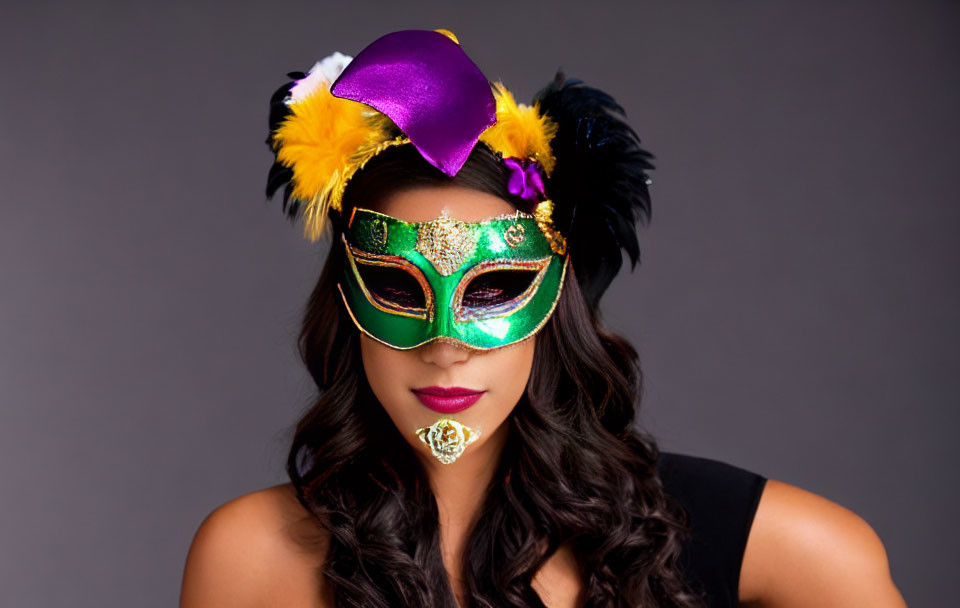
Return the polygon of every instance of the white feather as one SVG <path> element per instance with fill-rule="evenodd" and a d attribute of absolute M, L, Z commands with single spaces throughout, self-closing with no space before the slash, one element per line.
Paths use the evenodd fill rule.
<path fill-rule="evenodd" d="M 288 97 L 285 101 L 288 105 L 300 101 L 308 96 L 321 86 L 328 87 L 336 80 L 353 58 L 337 51 L 327 57 L 315 63 L 305 78 L 299 79 L 291 89 Z"/>

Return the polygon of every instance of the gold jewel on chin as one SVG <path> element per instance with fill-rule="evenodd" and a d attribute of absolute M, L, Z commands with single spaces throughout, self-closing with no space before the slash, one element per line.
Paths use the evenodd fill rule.
<path fill-rule="evenodd" d="M 480 436 L 480 431 L 471 429 L 454 420 L 447 418 L 440 418 L 431 426 L 418 429 L 416 433 L 420 440 L 430 447 L 432 453 L 442 464 L 450 464 L 457 460 L 462 454 L 466 447 Z"/>

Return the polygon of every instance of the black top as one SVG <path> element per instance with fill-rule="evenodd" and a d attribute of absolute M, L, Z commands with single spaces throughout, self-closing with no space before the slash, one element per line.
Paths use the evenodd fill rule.
<path fill-rule="evenodd" d="M 740 570 L 747 538 L 762 491 L 767 480 L 764 476 L 717 460 L 662 451 L 659 464 L 659 474 L 667 493 L 678 501 L 687 513 L 693 536 L 684 544 L 680 557 L 680 564 L 694 590 L 705 594 L 711 608 L 737 608 Z"/>

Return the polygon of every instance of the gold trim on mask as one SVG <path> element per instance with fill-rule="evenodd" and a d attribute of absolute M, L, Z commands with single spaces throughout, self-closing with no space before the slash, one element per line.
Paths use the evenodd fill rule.
<path fill-rule="evenodd" d="M 454 293 L 452 306 L 455 319 L 459 322 L 465 322 L 483 320 L 508 316 L 526 305 L 537 291 L 553 258 L 548 257 L 537 260 L 521 260 L 501 259 L 487 260 L 477 264 L 464 274 Z M 519 295 L 503 303 L 480 309 L 465 308 L 462 304 L 462 298 L 467 287 L 472 280 L 482 274 L 500 270 L 533 270 L 538 272 L 527 288 Z"/>
<path fill-rule="evenodd" d="M 353 248 L 347 241 L 345 235 L 341 235 L 350 266 L 361 289 L 369 303 L 377 309 L 387 313 L 396 314 L 432 322 L 434 315 L 434 296 L 428 281 L 419 268 L 414 264 L 402 256 L 369 253 Z M 396 268 L 404 271 L 411 275 L 419 284 L 425 297 L 425 307 L 407 307 L 385 300 L 369 291 L 357 266 L 357 261 L 362 265 Z"/>
<path fill-rule="evenodd" d="M 517 209 L 513 212 L 500 214 L 488 217 L 477 223 L 483 225 L 492 223 L 501 220 L 518 220 L 522 218 L 526 218 L 535 219 L 535 216 Z"/>

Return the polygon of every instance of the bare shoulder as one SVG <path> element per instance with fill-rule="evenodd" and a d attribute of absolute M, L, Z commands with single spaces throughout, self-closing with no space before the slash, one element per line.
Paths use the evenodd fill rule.
<path fill-rule="evenodd" d="M 186 561 L 180 601 L 180 608 L 255 607 L 282 606 L 294 608 L 320 608 L 328 605 L 317 569 L 322 567 L 326 547 L 325 536 L 298 501 L 292 484 L 282 484 L 240 496 L 216 508 L 203 520 L 194 537 Z"/>
<path fill-rule="evenodd" d="M 785 608 L 812 606 L 829 606 L 888 608 L 902 608 L 906 605 L 891 578 L 886 551 L 879 537 L 869 524 L 854 512 L 821 496 L 790 484 L 771 479 L 766 484 L 760 499 L 744 553 L 739 589 L 742 606 Z"/>

